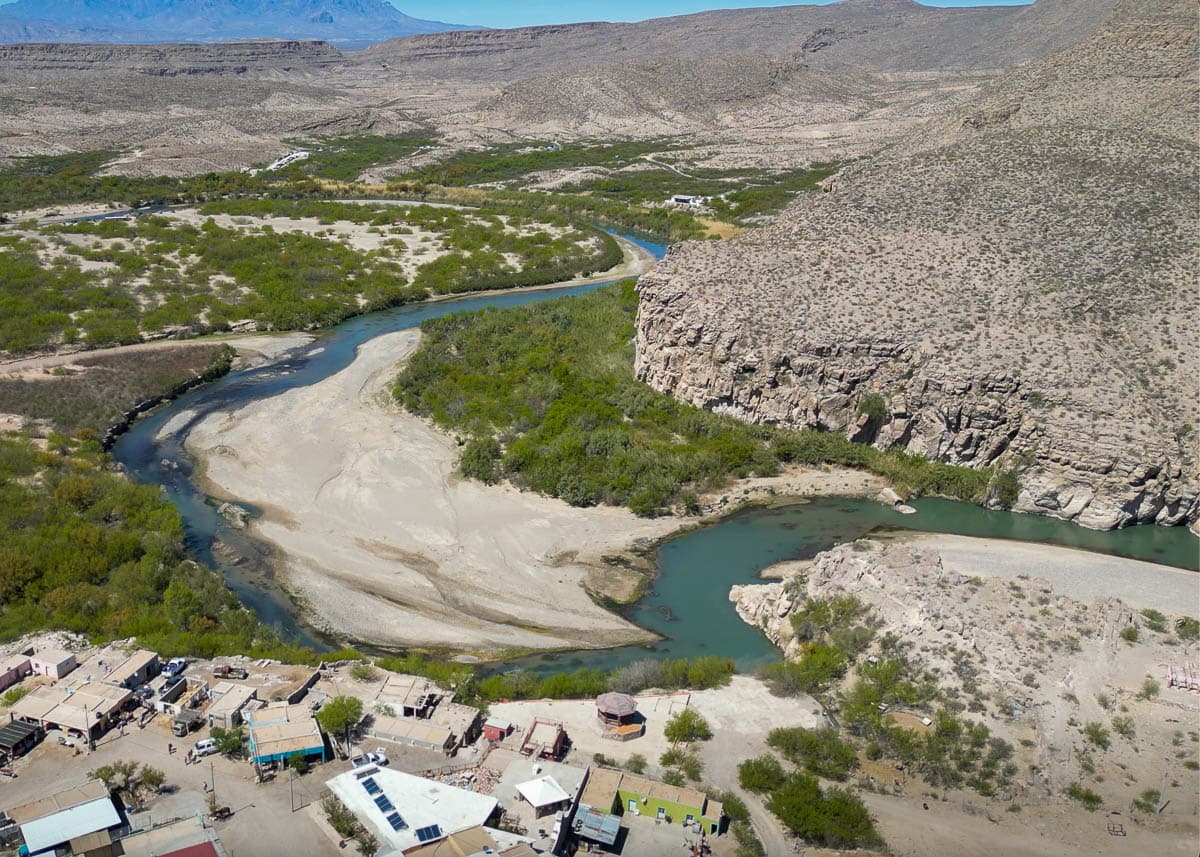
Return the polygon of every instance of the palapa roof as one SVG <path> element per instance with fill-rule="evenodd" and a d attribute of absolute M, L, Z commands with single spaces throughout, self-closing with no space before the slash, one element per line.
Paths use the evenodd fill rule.
<path fill-rule="evenodd" d="M 596 697 L 596 706 L 600 712 L 616 717 L 625 717 L 634 714 L 637 709 L 637 701 L 629 695 L 615 692 L 608 692 Z"/>

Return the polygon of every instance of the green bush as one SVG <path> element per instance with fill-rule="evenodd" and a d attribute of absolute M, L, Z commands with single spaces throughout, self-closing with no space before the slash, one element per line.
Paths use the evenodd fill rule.
<path fill-rule="evenodd" d="M 694 709 L 686 708 L 669 717 L 664 727 L 664 736 L 674 744 L 709 740 L 712 736 L 712 731 L 706 719 Z"/>
<path fill-rule="evenodd" d="M 500 479 L 499 464 L 502 452 L 499 442 L 490 436 L 483 438 L 473 438 L 466 443 L 460 458 L 460 471 L 465 477 L 475 479 L 489 485 L 494 484 Z"/>
<path fill-rule="evenodd" d="M 1111 743 L 1110 734 L 1107 728 L 1100 722 L 1093 721 L 1086 724 L 1084 728 L 1083 732 L 1088 741 L 1101 749 L 1108 749 Z"/>
<path fill-rule="evenodd" d="M 1137 696 L 1142 700 L 1148 700 L 1157 697 L 1160 692 L 1160 686 L 1157 680 L 1147 676 L 1144 680 Z"/>
<path fill-rule="evenodd" d="M 768 736 L 768 744 L 782 753 L 786 759 L 804 768 L 810 773 L 826 779 L 845 780 L 858 765 L 856 750 L 853 746 L 840 739 L 834 730 L 827 728 L 812 730 L 799 727 L 772 729 Z"/>
<path fill-rule="evenodd" d="M 1135 626 L 1131 625 L 1122 629 L 1120 636 L 1125 642 L 1133 644 L 1139 641 L 1139 629 Z"/>
<path fill-rule="evenodd" d="M 760 669 L 760 675 L 769 685 L 773 693 L 783 696 L 790 696 L 802 693 L 819 693 L 829 689 L 832 683 L 844 675 L 848 666 L 847 656 L 841 649 L 825 644 L 815 644 L 806 649 L 797 662 L 778 662 L 766 665 Z"/>
<path fill-rule="evenodd" d="M 1181 617 L 1176 624 L 1176 634 L 1181 640 L 1190 641 L 1195 641 L 1200 639 L 1200 620 L 1190 617 Z"/>
<path fill-rule="evenodd" d="M 789 832 L 811 843 L 829 848 L 877 848 L 882 846 L 883 840 L 874 828 L 868 812 L 857 796 L 842 788 L 821 789 L 815 777 L 807 774 L 796 773 L 789 776 L 771 795 L 766 806 L 780 821 Z"/>
<path fill-rule="evenodd" d="M 1102 797 L 1096 792 L 1083 786 L 1077 782 L 1072 782 L 1067 788 L 1066 793 L 1068 797 L 1081 803 L 1090 811 L 1094 811 L 1100 807 L 1103 801 Z"/>
<path fill-rule="evenodd" d="M 1159 611 L 1151 608 L 1147 608 L 1140 611 L 1145 620 L 1148 628 L 1155 633 L 1165 633 L 1167 629 L 1167 623 L 1166 616 Z"/>
<path fill-rule="evenodd" d="M 754 758 L 748 759 L 740 763 L 738 767 L 739 785 L 748 791 L 761 794 L 775 791 L 783 782 L 786 776 L 785 772 L 780 762 L 773 755 L 764 755 Z"/>

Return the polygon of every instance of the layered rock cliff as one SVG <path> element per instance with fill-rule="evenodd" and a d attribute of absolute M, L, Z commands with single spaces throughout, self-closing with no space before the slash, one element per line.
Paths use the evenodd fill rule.
<path fill-rule="evenodd" d="M 1022 488 L 1015 509 L 1070 519 L 1097 529 L 1143 522 L 1196 524 L 1200 514 L 1196 427 L 1200 347 L 1193 330 L 1200 306 L 1195 288 L 1200 228 L 1195 211 L 1196 140 L 1172 135 L 1172 128 L 1197 127 L 1194 60 L 1181 67 L 1180 56 L 1195 46 L 1196 17 L 1173 14 L 1182 4 L 1163 2 L 1159 27 L 1111 27 L 1093 39 L 1110 39 L 1114 28 L 1141 60 L 1115 91 L 1152 93 L 1142 112 L 1167 103 L 1179 112 L 1148 135 L 1128 104 L 1095 121 L 1045 105 L 1073 103 L 1061 86 L 1029 87 L 1030 67 L 1018 70 L 1021 115 L 1035 119 L 954 135 L 954 142 L 847 168 L 822 194 L 799 200 L 772 225 L 728 242 L 684 244 L 641 281 L 637 342 L 637 376 L 686 401 L 753 421 L 845 432 L 856 439 L 973 467 L 1000 465 L 1019 469 Z M 1112 66 L 1103 75 L 1078 67 L 1063 79 L 1096 102 L 1090 87 L 1113 86 Z M 1121 14 L 1148 14 L 1142 4 L 1128 4 Z M 1049 76 L 1060 60 L 1050 57 L 1042 67 Z M 1084 50 L 1098 64 L 1105 51 Z M 988 94 L 994 104 L 1003 81 Z"/>
<path fill-rule="evenodd" d="M 22 72 L 123 72 L 164 76 L 241 73 L 251 70 L 271 69 L 286 71 L 324 68 L 343 60 L 341 52 L 325 42 L 293 40 L 263 40 L 208 44 L 124 45 L 89 44 L 0 44 L 0 65 L 6 77 Z"/>

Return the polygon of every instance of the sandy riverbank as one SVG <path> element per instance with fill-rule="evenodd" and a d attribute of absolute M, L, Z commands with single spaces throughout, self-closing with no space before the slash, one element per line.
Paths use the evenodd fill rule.
<path fill-rule="evenodd" d="M 1155 608 L 1169 615 L 1183 611 L 1194 616 L 1200 601 L 1200 574 L 1157 564 L 1064 547 L 1007 540 L 926 533 L 905 535 L 900 539 L 917 547 L 934 549 L 941 555 L 944 568 L 969 576 L 992 577 L 1015 577 L 1020 575 L 1043 578 L 1052 584 L 1057 592 L 1077 600 L 1088 602 L 1097 597 L 1116 597 L 1137 608 Z"/>
<path fill-rule="evenodd" d="M 281 550 L 284 585 L 307 605 L 315 621 L 340 633 L 378 645 L 419 645 L 491 650 L 512 646 L 546 648 L 611 645 L 648 639 L 648 634 L 593 603 L 582 586 L 604 554 L 620 551 L 635 539 L 659 537 L 679 525 L 674 520 L 643 520 L 621 509 L 576 509 L 555 500 L 501 486 L 489 487 L 460 479 L 456 473 L 458 451 L 452 439 L 389 403 L 388 391 L 399 364 L 419 343 L 417 330 L 384 335 L 364 344 L 352 365 L 321 382 L 206 419 L 190 435 L 187 448 L 203 462 L 207 488 L 216 494 L 253 503 L 266 511 L 254 530 Z"/>

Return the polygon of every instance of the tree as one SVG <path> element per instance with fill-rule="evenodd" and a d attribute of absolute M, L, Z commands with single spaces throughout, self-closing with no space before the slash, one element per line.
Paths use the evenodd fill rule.
<path fill-rule="evenodd" d="M 629 757 L 625 764 L 625 768 L 631 772 L 637 774 L 641 774 L 645 772 L 647 765 L 647 759 L 641 754 L 634 754 Z"/>
<path fill-rule="evenodd" d="M 186 583 L 175 579 L 167 587 L 163 596 L 163 601 L 168 617 L 172 623 L 183 630 L 188 630 L 193 619 L 200 615 L 202 611 L 202 606 L 200 598 Z"/>
<path fill-rule="evenodd" d="M 152 789 L 156 792 L 160 791 L 166 780 L 165 773 L 159 769 L 148 766 L 144 766 L 141 771 L 140 777 L 142 784 L 148 788 Z"/>
<path fill-rule="evenodd" d="M 712 735 L 709 725 L 703 716 L 693 709 L 687 708 L 672 716 L 667 722 L 664 728 L 664 736 L 674 744 L 696 741 L 708 740 Z"/>
<path fill-rule="evenodd" d="M 344 737 L 347 753 L 350 749 L 350 731 L 361 721 L 363 714 L 363 706 L 361 700 L 347 696 L 337 696 L 325 704 L 317 714 L 316 718 L 321 727 L 330 735 L 340 734 Z"/>
<path fill-rule="evenodd" d="M 355 838 L 359 852 L 365 857 L 373 857 L 379 851 L 379 844 L 377 839 L 370 833 L 364 829 L 359 831 Z"/>
<path fill-rule="evenodd" d="M 244 731 L 241 725 L 228 729 L 215 726 L 211 729 L 210 736 L 214 741 L 218 752 L 229 758 L 236 758 L 242 754 L 244 742 Z"/>

